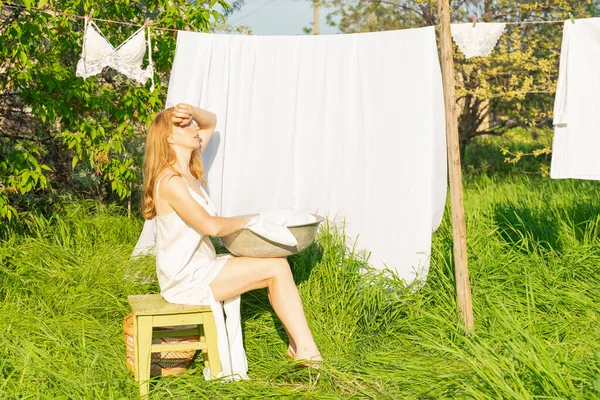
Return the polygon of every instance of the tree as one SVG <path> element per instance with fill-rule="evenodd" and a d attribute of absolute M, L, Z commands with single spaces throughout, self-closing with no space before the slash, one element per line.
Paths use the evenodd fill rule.
<path fill-rule="evenodd" d="M 145 129 L 153 114 L 164 107 L 167 81 L 175 50 L 177 29 L 208 31 L 216 21 L 225 20 L 215 8 L 218 4 L 226 12 L 230 6 L 224 1 L 148 0 L 143 2 L 81 1 L 26 0 L 18 3 L 0 3 L 0 218 L 10 219 L 31 202 L 31 198 L 25 195 L 38 194 L 45 189 L 65 190 L 76 188 L 96 197 L 125 199 L 131 196 L 135 186 L 140 182 L 140 168 Z M 152 54 L 155 74 L 156 90 L 151 92 L 147 83 L 144 87 L 107 67 L 100 75 L 84 79 L 75 76 L 76 65 L 81 53 L 84 23 L 78 16 L 87 15 L 93 5 L 95 18 L 125 22 L 130 25 L 96 21 L 111 43 L 121 43 L 149 18 L 155 28 L 151 28 Z"/>
<path fill-rule="evenodd" d="M 534 129 L 551 126 L 553 95 L 555 91 L 562 33 L 561 24 L 515 24 L 507 26 L 496 47 L 489 57 L 466 59 L 456 46 L 454 52 L 457 89 L 457 101 L 459 108 L 459 134 L 462 157 L 467 145 L 475 138 L 482 135 L 501 135 L 511 128 L 521 126 Z M 336 9 L 327 19 L 331 24 L 337 18 L 340 31 L 346 33 L 411 28 L 438 24 L 437 0 L 329 0 L 325 4 Z M 489 0 L 481 1 L 461 0 L 452 2 L 452 22 L 470 22 L 474 14 L 479 22 L 508 22 L 566 20 L 570 11 L 576 18 L 591 17 L 598 9 L 600 2 L 596 0 L 573 1 L 563 0 L 520 2 L 505 0 Z"/>

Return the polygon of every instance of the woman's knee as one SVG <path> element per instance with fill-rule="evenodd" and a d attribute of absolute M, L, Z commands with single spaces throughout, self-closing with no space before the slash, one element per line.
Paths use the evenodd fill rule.
<path fill-rule="evenodd" d="M 284 277 L 293 275 L 291 273 L 290 265 L 285 258 L 273 258 L 269 260 L 270 265 L 269 272 L 270 278 Z"/>

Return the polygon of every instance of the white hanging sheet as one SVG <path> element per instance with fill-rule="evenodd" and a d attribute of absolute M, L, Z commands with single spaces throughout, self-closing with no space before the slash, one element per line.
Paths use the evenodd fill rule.
<path fill-rule="evenodd" d="M 554 132 L 550 176 L 555 179 L 570 178 L 600 180 L 600 18 L 577 19 L 574 24 L 569 20 L 564 22 L 564 26 L 558 82 L 554 106 Z"/>
<path fill-rule="evenodd" d="M 218 121 L 213 139 L 203 155 L 210 194 L 220 214 L 226 216 L 257 213 L 272 209 L 290 208 L 319 214 L 345 223 L 351 246 L 371 252 L 369 263 L 376 268 L 388 267 L 409 284 L 427 277 L 431 248 L 431 234 L 441 223 L 446 195 L 446 149 L 442 84 L 434 28 L 426 28 L 361 34 L 314 36 L 248 36 L 179 32 L 167 99 L 168 107 L 183 101 L 217 113 Z"/>

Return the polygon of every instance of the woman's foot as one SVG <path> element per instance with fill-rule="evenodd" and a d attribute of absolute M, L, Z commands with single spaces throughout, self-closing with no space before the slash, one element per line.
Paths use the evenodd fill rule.
<path fill-rule="evenodd" d="M 302 354 L 297 354 L 291 346 L 289 346 L 287 351 L 287 355 L 295 361 L 301 366 L 313 368 L 317 369 L 321 366 L 323 359 L 318 349 L 302 349 L 304 350 Z"/>
<path fill-rule="evenodd" d="M 323 361 L 322 355 L 319 354 L 308 357 L 302 356 L 298 356 L 294 357 L 294 361 L 299 365 L 303 367 L 307 367 L 315 369 L 320 369 Z"/>

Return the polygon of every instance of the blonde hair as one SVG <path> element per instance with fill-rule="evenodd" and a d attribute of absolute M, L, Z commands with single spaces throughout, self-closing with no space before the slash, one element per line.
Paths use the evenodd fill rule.
<path fill-rule="evenodd" d="M 142 209 L 142 213 L 145 219 L 150 219 L 156 216 L 155 199 L 155 186 L 158 178 L 165 169 L 173 171 L 176 175 L 181 176 L 181 174 L 175 170 L 174 165 L 177 160 L 175 152 L 168 143 L 168 138 L 173 132 L 172 113 L 174 108 L 168 108 L 155 116 L 150 126 L 146 140 L 143 171 L 144 183 L 144 197 Z M 189 169 L 191 174 L 202 183 L 204 183 L 203 174 L 203 167 L 201 157 L 201 153 L 199 149 L 195 149 L 192 154 L 189 164 Z"/>

